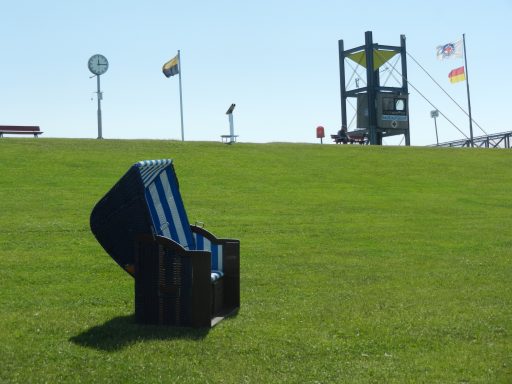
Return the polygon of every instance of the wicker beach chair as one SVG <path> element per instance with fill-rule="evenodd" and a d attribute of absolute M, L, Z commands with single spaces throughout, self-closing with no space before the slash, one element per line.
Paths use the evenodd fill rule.
<path fill-rule="evenodd" d="M 237 311 L 240 305 L 239 254 L 240 242 L 233 239 L 219 239 L 201 227 L 190 225 L 181 196 L 172 160 L 152 160 L 135 163 L 128 171 L 96 205 L 91 213 L 90 222 L 92 232 L 105 250 L 123 269 L 135 278 L 135 316 L 138 323 L 201 327 L 211 327 L 227 316 Z"/>

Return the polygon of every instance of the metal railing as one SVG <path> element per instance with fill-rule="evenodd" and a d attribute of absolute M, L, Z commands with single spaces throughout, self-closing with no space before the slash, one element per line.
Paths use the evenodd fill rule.
<path fill-rule="evenodd" d="M 510 144 L 512 140 L 512 130 L 507 132 L 498 133 L 476 137 L 473 138 L 473 146 L 483 148 L 511 148 Z M 435 147 L 437 146 L 442 147 L 471 147 L 471 142 L 469 138 L 457 140 L 430 145 L 430 146 Z"/>

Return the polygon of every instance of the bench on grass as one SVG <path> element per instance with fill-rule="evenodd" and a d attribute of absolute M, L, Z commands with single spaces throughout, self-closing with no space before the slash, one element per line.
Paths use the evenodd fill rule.
<path fill-rule="evenodd" d="M 211 327 L 227 316 L 236 312 L 240 305 L 240 290 L 239 263 L 240 241 L 232 239 L 219 239 L 202 227 L 190 225 L 181 196 L 172 160 L 150 160 L 136 163 L 128 171 L 96 205 L 91 213 L 90 224 L 93 234 L 108 254 L 127 272 L 135 278 L 135 318 L 138 323 L 201 327 Z"/>
<path fill-rule="evenodd" d="M 335 143 L 336 144 L 355 144 L 355 143 L 363 145 L 368 143 L 368 138 L 364 135 L 351 135 L 347 133 L 343 136 L 341 136 L 337 134 L 331 134 L 331 137 Z"/>
<path fill-rule="evenodd" d="M 225 143 L 229 144 L 237 141 L 237 139 L 238 135 L 232 135 L 234 136 L 228 135 L 221 135 L 221 139 L 223 143 Z"/>
<path fill-rule="evenodd" d="M 42 134 L 44 132 L 41 131 L 39 126 L 12 126 L 0 125 L 0 137 L 3 137 L 4 134 L 33 134 L 35 138 L 39 136 L 38 135 Z"/>

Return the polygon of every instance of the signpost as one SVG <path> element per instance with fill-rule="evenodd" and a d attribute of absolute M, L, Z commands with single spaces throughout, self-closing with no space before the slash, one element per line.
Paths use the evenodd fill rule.
<path fill-rule="evenodd" d="M 230 133 L 229 142 L 230 144 L 235 142 L 236 141 L 236 137 L 234 133 L 234 132 L 233 111 L 236 105 L 235 104 L 231 104 L 226 113 L 228 115 L 230 128 Z"/>

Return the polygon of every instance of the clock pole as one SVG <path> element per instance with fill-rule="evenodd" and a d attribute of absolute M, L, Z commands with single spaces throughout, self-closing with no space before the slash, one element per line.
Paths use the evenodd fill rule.
<path fill-rule="evenodd" d="M 97 96 L 98 108 L 97 112 L 98 122 L 98 139 L 102 139 L 102 123 L 101 104 L 102 94 L 100 88 L 100 75 L 97 75 Z"/>
<path fill-rule="evenodd" d="M 91 56 L 88 62 L 88 67 L 91 72 L 96 76 L 97 80 L 97 99 L 98 107 L 97 111 L 98 125 L 98 139 L 103 139 L 102 134 L 102 119 L 101 106 L 102 94 L 100 86 L 100 75 L 104 74 L 108 69 L 109 66 L 107 58 L 104 55 L 96 54 Z M 91 78 L 95 76 L 91 76 Z"/>

